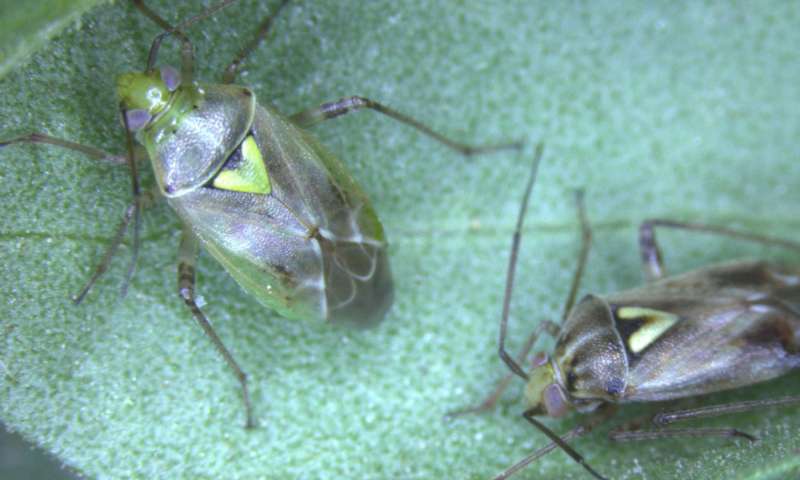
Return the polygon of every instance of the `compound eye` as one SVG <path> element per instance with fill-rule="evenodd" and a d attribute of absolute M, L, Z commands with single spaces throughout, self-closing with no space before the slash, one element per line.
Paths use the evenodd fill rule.
<path fill-rule="evenodd" d="M 125 113 L 127 126 L 131 131 L 135 131 L 139 130 L 145 126 L 150 121 L 152 117 L 147 110 L 141 109 L 126 110 Z"/>
<path fill-rule="evenodd" d="M 161 68 L 160 72 L 161 78 L 164 83 L 169 91 L 172 92 L 176 90 L 180 84 L 181 80 L 181 76 L 179 71 L 173 67 L 169 66 L 166 66 Z"/>
<path fill-rule="evenodd" d="M 561 387 L 554 383 L 550 383 L 545 389 L 542 395 L 542 399 L 546 410 L 549 416 L 554 417 L 560 417 L 564 415 L 568 412 L 568 404 L 563 391 Z"/>

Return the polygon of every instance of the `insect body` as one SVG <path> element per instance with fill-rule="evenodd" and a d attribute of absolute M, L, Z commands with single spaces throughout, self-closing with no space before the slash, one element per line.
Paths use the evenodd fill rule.
<path fill-rule="evenodd" d="M 81 152 L 95 159 L 128 164 L 131 173 L 133 199 L 99 267 L 75 299 L 79 303 L 107 267 L 132 221 L 133 225 L 133 254 L 128 279 L 133 273 L 139 240 L 140 211 L 162 196 L 182 219 L 183 233 L 179 249 L 178 282 L 180 296 L 240 382 L 248 426 L 254 425 L 246 374 L 217 335 L 195 300 L 195 261 L 200 246 L 209 251 L 247 292 L 285 317 L 371 324 L 383 319 L 393 300 L 393 288 L 384 230 L 370 202 L 339 161 L 304 129 L 323 121 L 366 107 L 410 126 L 440 142 L 467 155 L 507 148 L 518 148 L 518 144 L 476 147 L 454 142 L 412 118 L 364 97 L 349 97 L 288 116 L 257 103 L 255 94 L 246 87 L 233 85 L 238 67 L 268 33 L 277 14 L 289 1 L 285 0 L 262 22 L 253 41 L 246 45 L 225 71 L 222 84 L 197 83 L 192 76 L 194 63 L 191 43 L 183 30 L 234 1 L 228 0 L 174 27 L 138 0 L 132 4 L 164 30 L 153 42 L 145 71 L 120 75 L 117 82 L 121 117 L 128 137 L 126 158 L 36 132 L 0 143 L 0 148 L 17 143 L 44 143 Z M 169 67 L 155 67 L 162 40 L 171 34 L 182 42 L 181 72 Z M 146 151 L 158 183 L 154 191 L 140 191 L 133 135 Z"/>
<path fill-rule="evenodd" d="M 257 104 L 255 94 L 247 88 L 231 85 L 180 84 L 171 91 L 162 78 L 172 73 L 148 72 L 122 75 L 118 83 L 119 95 L 130 119 L 147 121 L 137 132 L 137 140 L 145 146 L 156 174 L 159 190 L 200 242 L 250 294 L 288 318 L 314 318 L 372 323 L 383 317 L 391 303 L 393 288 L 383 228 L 368 199 L 335 157 L 280 113 Z"/>
<path fill-rule="evenodd" d="M 784 374 L 800 366 L 800 270 L 758 261 L 740 261 L 711 266 L 673 277 L 665 275 L 654 232 L 657 226 L 716 233 L 799 249 L 800 244 L 708 226 L 660 220 L 646 221 L 639 229 L 643 263 L 650 282 L 639 288 L 604 296 L 588 295 L 573 305 L 588 253 L 591 234 L 579 194 L 579 210 L 583 233 L 583 246 L 561 325 L 546 320 L 537 327 L 517 361 L 505 351 L 509 305 L 523 219 L 541 153 L 539 147 L 514 236 L 500 335 L 500 356 L 512 371 L 526 380 L 524 417 L 549 437 L 553 443 L 536 451 L 498 476 L 504 479 L 556 447 L 560 447 L 596 478 L 603 478 L 566 441 L 587 432 L 610 416 L 617 404 L 670 400 L 701 395 L 759 383 Z M 706 417 L 767 406 L 800 403 L 800 396 L 705 407 L 681 412 L 658 414 L 653 420 L 659 427 L 681 419 Z M 623 428 L 612 431 L 611 438 L 618 441 L 679 436 L 733 436 L 756 440 L 753 436 L 736 430 L 703 428 L 642 430 Z M 573 410 L 594 415 L 588 422 L 559 437 L 533 417 L 541 415 L 560 417 Z M 557 339 L 552 355 L 540 353 L 533 358 L 533 370 L 528 373 L 520 365 L 542 331 Z M 478 411 L 493 405 L 506 385 L 507 381 L 479 407 L 456 413 Z"/>
<path fill-rule="evenodd" d="M 774 378 L 800 366 L 800 272 L 757 261 L 744 261 L 713 266 L 655 281 L 644 287 L 605 296 L 588 295 L 581 300 L 570 313 L 562 327 L 552 356 L 531 374 L 526 391 L 526 398 L 530 408 L 537 414 L 561 416 L 570 405 L 580 411 L 592 411 L 604 402 L 659 401 L 698 395 L 744 386 Z"/>

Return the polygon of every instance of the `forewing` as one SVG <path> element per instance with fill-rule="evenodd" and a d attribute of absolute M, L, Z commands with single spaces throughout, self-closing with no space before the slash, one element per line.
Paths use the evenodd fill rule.
<path fill-rule="evenodd" d="M 751 384 L 777 377 L 800 365 L 800 314 L 797 310 L 797 276 L 790 271 L 760 262 L 738 262 L 708 268 L 669 278 L 641 288 L 606 297 L 615 315 L 615 322 L 625 344 L 629 363 L 629 369 L 625 401 L 662 400 L 704 394 Z M 636 332 L 641 333 L 645 327 L 652 328 L 636 342 Z"/>
<path fill-rule="evenodd" d="M 251 132 L 269 175 L 270 191 L 265 194 L 217 189 L 207 186 L 171 201 L 178 213 L 200 238 L 204 246 L 246 290 L 264 303 L 290 318 L 319 318 L 327 320 L 348 320 L 363 324 L 381 320 L 391 303 L 393 291 L 383 230 L 369 201 L 337 161 L 311 137 L 275 112 L 258 107 Z"/>

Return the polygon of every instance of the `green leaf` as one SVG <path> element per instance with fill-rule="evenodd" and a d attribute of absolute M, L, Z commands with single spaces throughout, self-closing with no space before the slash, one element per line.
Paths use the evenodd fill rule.
<path fill-rule="evenodd" d="M 11 146 L 0 151 L 0 200 L 4 206 L 0 236 L 0 419 L 90 478 L 489 478 L 546 441 L 521 418 L 521 383 L 516 381 L 494 412 L 444 423 L 445 412 L 477 402 L 506 371 L 496 356 L 496 336 L 512 230 L 532 151 L 466 159 L 429 139 L 376 113 L 362 112 L 320 125 L 315 132 L 344 162 L 371 197 L 387 229 L 397 287 L 396 302 L 388 318 L 374 330 L 358 331 L 281 319 L 247 296 L 208 255 L 201 256 L 198 288 L 214 326 L 250 376 L 259 429 L 246 432 L 236 381 L 175 294 L 178 221 L 165 203 L 146 212 L 137 274 L 126 299 L 117 298 L 131 249 L 125 247 L 85 301 L 77 307 L 69 302 L 101 257 L 130 198 L 127 170 L 47 146 Z M 796 60 L 800 6 L 792 2 L 710 5 L 691 2 L 644 6 L 637 2 L 572 5 L 507 1 L 452 2 L 293 2 L 277 22 L 273 38 L 249 59 L 238 82 L 252 86 L 260 100 L 288 113 L 347 95 L 368 96 L 408 113 L 456 139 L 485 143 L 522 138 L 548 144 L 524 234 L 511 322 L 512 348 L 518 347 L 540 318 L 559 318 L 579 245 L 572 190 L 583 186 L 596 236 L 582 292 L 610 292 L 641 283 L 635 228 L 645 218 L 658 217 L 711 222 L 789 238 L 796 236 L 800 203 L 800 65 Z M 156 27 L 126 3 L 96 8 L 0 81 L 0 139 L 35 130 L 122 154 L 126 140 L 117 118 L 114 79 L 118 73 L 143 68 Z M 608 478 L 772 479 L 789 477 L 800 469 L 800 413 L 787 407 L 699 422 L 703 426 L 732 426 L 760 436 L 758 444 L 703 438 L 616 445 L 606 441 L 607 426 L 574 443 L 575 448 Z M 245 0 L 190 28 L 199 78 L 214 82 L 272 5 Z M 660 237 L 670 272 L 677 272 L 745 255 L 800 262 L 795 254 L 713 237 L 668 233 Z M 770 383 L 710 397 L 700 404 L 798 394 L 797 374 Z M 558 451 L 527 468 L 518 478 L 588 478 L 584 470 Z M 199 12 L 198 2 L 152 2 L 152 8 L 173 21 Z M 667 408 L 664 404 L 625 407 L 612 425 Z M 177 46 L 168 41 L 161 61 L 178 65 Z M 548 425 L 561 432 L 582 419 L 577 415 Z"/>
<path fill-rule="evenodd" d="M 0 0 L 0 9 L 3 13 L 0 23 L 0 79 L 13 68 L 23 62 L 34 52 L 41 47 L 52 37 L 71 24 L 94 5 L 99 4 L 98 0 L 34 0 L 23 2 L 12 0 Z"/>

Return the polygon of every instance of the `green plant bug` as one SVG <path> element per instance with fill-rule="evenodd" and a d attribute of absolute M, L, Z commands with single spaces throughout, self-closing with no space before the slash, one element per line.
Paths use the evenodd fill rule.
<path fill-rule="evenodd" d="M 582 244 L 576 269 L 563 312 L 561 325 L 545 319 L 536 328 L 515 360 L 505 348 L 511 297 L 523 223 L 544 146 L 538 146 L 520 207 L 511 248 L 499 334 L 499 355 L 511 372 L 497 387 L 480 405 L 450 413 L 450 417 L 492 408 L 515 374 L 526 381 L 524 418 L 548 437 L 550 442 L 502 472 L 495 480 L 505 479 L 559 447 L 596 479 L 606 479 L 566 442 L 590 432 L 613 415 L 619 405 L 626 403 L 668 401 L 733 389 L 771 380 L 800 368 L 800 269 L 756 260 L 731 261 L 668 277 L 655 236 L 656 227 L 716 234 L 800 251 L 799 243 L 710 225 L 655 219 L 643 221 L 638 234 L 646 286 L 602 296 L 590 294 L 575 302 L 588 255 L 592 235 L 580 191 L 577 198 Z M 770 407 L 800 404 L 800 396 L 742 401 L 658 413 L 650 419 L 655 429 L 642 429 L 637 419 L 609 432 L 612 441 L 634 441 L 679 437 L 732 437 L 755 441 L 757 437 L 733 428 L 662 428 L 672 423 Z M 534 417 L 539 416 L 562 417 L 571 410 L 592 415 L 588 420 L 559 436 Z M 524 368 L 528 354 L 542 333 L 556 339 L 553 354 L 537 353 L 530 360 L 530 371 Z"/>
<path fill-rule="evenodd" d="M 121 118 L 127 137 L 127 156 L 120 156 L 37 132 L 1 142 L 0 147 L 23 143 L 42 143 L 77 151 L 92 158 L 129 166 L 133 199 L 95 272 L 74 299 L 78 304 L 106 270 L 132 223 L 132 256 L 122 289 L 124 294 L 135 267 L 140 239 L 141 211 L 163 197 L 184 224 L 178 254 L 178 294 L 240 383 L 247 428 L 256 425 L 249 394 L 247 376 L 207 319 L 195 297 L 195 262 L 200 247 L 209 252 L 246 292 L 282 316 L 294 319 L 311 319 L 367 325 L 381 321 L 391 306 L 394 293 L 384 229 L 369 199 L 337 158 L 325 149 L 306 129 L 323 121 L 365 108 L 384 114 L 468 156 L 509 148 L 519 148 L 519 143 L 475 147 L 450 140 L 416 120 L 366 97 L 353 96 L 286 116 L 258 102 L 252 89 L 233 84 L 241 65 L 269 33 L 277 16 L 290 0 L 282 0 L 260 24 L 256 34 L 225 69 L 221 85 L 195 81 L 193 46 L 184 30 L 235 2 L 227 0 L 175 25 L 171 24 L 138 0 L 131 3 L 164 31 L 153 40 L 144 71 L 121 74 L 116 83 Z M 181 42 L 181 69 L 156 66 L 162 41 L 173 36 Z M 155 174 L 156 187 L 145 191 L 139 185 L 137 145 L 142 146 Z"/>

